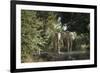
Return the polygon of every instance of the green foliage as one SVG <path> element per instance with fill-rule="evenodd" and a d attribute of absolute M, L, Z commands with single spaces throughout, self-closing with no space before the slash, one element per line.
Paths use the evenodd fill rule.
<path fill-rule="evenodd" d="M 56 32 L 55 24 L 57 23 L 56 16 L 57 15 L 53 12 L 45 12 L 47 13 L 40 11 L 42 12 L 38 11 L 26 10 L 22 10 L 21 13 L 21 46 L 22 60 L 25 60 L 28 56 L 32 55 L 33 50 L 34 51 L 38 51 L 39 49 L 42 50 L 49 50 L 47 49 L 50 42 L 50 40 L 49 40 L 52 34 L 53 36 L 54 32 Z"/>
<path fill-rule="evenodd" d="M 35 57 L 32 56 L 33 52 L 37 52 L 39 50 L 43 51 L 47 51 L 47 52 L 51 51 L 53 52 L 55 48 L 54 48 L 52 44 L 54 44 L 51 42 L 55 40 L 56 39 L 52 39 L 55 35 L 55 33 L 59 32 L 63 32 L 62 27 L 64 23 L 68 23 L 68 30 L 71 31 L 75 31 L 77 33 L 77 37 L 74 42 L 73 47 L 76 50 L 80 50 L 80 47 L 82 51 L 83 50 L 86 50 L 86 48 L 84 49 L 84 45 L 88 47 L 89 49 L 89 42 L 90 38 L 89 29 L 87 29 L 87 25 L 89 24 L 90 17 L 89 19 L 89 14 L 75 13 L 67 12 L 69 13 L 60 12 L 44 11 L 27 10 L 21 10 L 21 60 L 22 62 L 33 61 L 33 60 L 36 61 L 42 60 L 43 62 L 43 59 L 38 57 L 39 56 Z M 62 18 L 61 22 L 58 22 L 58 18 L 59 14 Z M 81 47 L 83 47 L 83 49 L 82 48 Z"/>

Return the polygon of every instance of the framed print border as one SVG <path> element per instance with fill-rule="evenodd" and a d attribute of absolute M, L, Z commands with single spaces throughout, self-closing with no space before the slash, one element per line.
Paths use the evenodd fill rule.
<path fill-rule="evenodd" d="M 52 70 L 67 69 L 73 69 L 84 68 L 97 67 L 97 6 L 89 5 L 84 5 L 72 4 L 68 4 L 54 3 L 40 2 L 26 1 L 11 1 L 11 30 L 10 34 L 11 32 L 10 39 L 11 43 L 10 41 L 11 51 L 11 58 L 10 65 L 11 63 L 10 69 L 11 67 L 11 72 L 24 72 L 35 71 L 39 71 Z M 16 21 L 16 16 L 17 18 L 16 13 L 16 6 L 18 5 L 30 5 L 45 6 L 60 7 L 64 8 L 63 7 L 78 8 L 93 9 L 94 11 L 94 63 L 92 64 L 80 65 L 66 66 L 60 66 L 46 67 L 32 68 L 27 68 L 17 69 L 16 66 L 16 48 L 17 50 L 16 45 L 16 24 L 17 26 Z"/>

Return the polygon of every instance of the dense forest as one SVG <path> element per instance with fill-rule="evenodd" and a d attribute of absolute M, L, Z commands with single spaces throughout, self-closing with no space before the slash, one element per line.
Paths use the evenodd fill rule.
<path fill-rule="evenodd" d="M 36 62 L 53 61 L 74 60 L 78 60 L 89 59 L 90 43 L 90 27 L 89 29 L 90 23 L 90 15 L 89 13 L 85 13 L 65 12 L 45 11 L 41 11 L 29 10 L 21 10 L 21 61 L 22 63 L 29 62 Z M 65 32 L 71 33 L 69 32 L 73 32 L 77 35 L 75 35 L 75 39 L 73 40 L 72 49 L 71 51 L 74 52 L 72 53 L 76 52 L 76 55 L 72 54 L 71 55 L 72 58 L 68 58 L 69 54 L 67 54 L 69 51 L 64 46 L 62 40 L 58 42 L 60 42 L 60 44 L 57 44 L 56 47 L 60 47 L 60 51 L 65 53 L 66 54 L 59 54 L 57 50 L 57 48 L 55 48 L 54 44 L 56 44 L 58 39 L 57 40 L 57 35 L 55 38 L 55 34 L 61 33 L 67 33 Z M 65 30 L 62 28 L 66 25 L 67 30 Z M 64 37 L 71 37 L 68 35 L 64 35 Z M 68 43 L 67 39 L 65 42 L 66 43 Z M 84 53 L 80 53 L 83 51 L 84 51 Z"/>

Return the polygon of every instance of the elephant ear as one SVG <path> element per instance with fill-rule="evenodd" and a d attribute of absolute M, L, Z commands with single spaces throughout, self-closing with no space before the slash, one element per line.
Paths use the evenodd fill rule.
<path fill-rule="evenodd" d="M 75 37 L 76 39 L 77 33 L 76 32 L 70 32 L 70 35 L 74 41 Z"/>
<path fill-rule="evenodd" d="M 62 39 L 61 38 L 61 33 L 59 31 L 58 36 L 58 40 Z"/>

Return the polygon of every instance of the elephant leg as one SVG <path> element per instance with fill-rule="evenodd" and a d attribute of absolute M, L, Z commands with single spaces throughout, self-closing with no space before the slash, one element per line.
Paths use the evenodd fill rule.
<path fill-rule="evenodd" d="M 72 51 L 72 47 L 73 43 L 71 39 L 70 46 L 70 53 Z"/>
<path fill-rule="evenodd" d="M 67 44 L 68 54 L 70 51 L 70 42 L 68 40 Z"/>
<path fill-rule="evenodd" d="M 68 42 L 68 54 L 69 52 L 68 58 L 71 59 L 72 58 L 71 55 L 72 45 L 72 41 L 70 39 Z"/>

